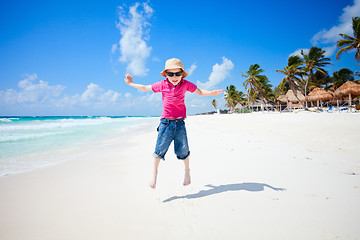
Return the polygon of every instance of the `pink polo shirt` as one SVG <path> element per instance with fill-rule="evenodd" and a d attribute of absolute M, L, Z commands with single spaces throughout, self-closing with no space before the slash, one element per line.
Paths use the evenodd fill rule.
<path fill-rule="evenodd" d="M 186 90 L 193 93 L 198 87 L 194 84 L 182 78 L 181 82 L 176 86 L 173 85 L 166 79 L 159 82 L 152 84 L 152 90 L 155 92 L 162 92 L 163 112 L 161 118 L 167 118 L 171 119 L 186 118 L 186 107 L 184 102 Z"/>

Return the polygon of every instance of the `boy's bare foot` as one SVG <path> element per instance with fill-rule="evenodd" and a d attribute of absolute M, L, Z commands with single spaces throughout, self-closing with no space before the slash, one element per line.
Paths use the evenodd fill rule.
<path fill-rule="evenodd" d="M 185 172 L 184 182 L 183 185 L 186 186 L 187 186 L 191 184 L 190 170 L 186 171 Z"/>
<path fill-rule="evenodd" d="M 156 187 L 157 173 L 156 171 L 150 181 L 149 186 L 153 189 L 157 188 Z"/>

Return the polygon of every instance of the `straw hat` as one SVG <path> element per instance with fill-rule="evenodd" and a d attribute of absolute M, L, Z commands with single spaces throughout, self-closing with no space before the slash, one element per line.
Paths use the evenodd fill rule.
<path fill-rule="evenodd" d="M 181 68 L 183 72 L 183 78 L 184 78 L 188 75 L 186 71 L 184 70 L 184 66 L 182 62 L 178 59 L 174 58 L 167 60 L 165 64 L 165 68 L 161 73 L 162 76 L 166 77 L 166 70 L 171 69 Z"/>

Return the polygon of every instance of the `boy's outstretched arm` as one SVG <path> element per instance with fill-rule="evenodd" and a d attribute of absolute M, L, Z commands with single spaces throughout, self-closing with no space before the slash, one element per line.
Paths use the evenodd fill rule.
<path fill-rule="evenodd" d="M 151 85 L 147 85 L 137 84 L 133 83 L 133 76 L 129 75 L 131 74 L 126 74 L 125 77 L 124 82 L 125 80 L 126 84 L 130 86 L 138 89 L 144 91 L 151 91 L 152 89 Z"/>
<path fill-rule="evenodd" d="M 195 91 L 195 93 L 196 93 L 201 96 L 215 96 L 220 94 L 223 93 L 223 89 L 220 90 L 216 90 L 210 91 L 197 88 Z"/>

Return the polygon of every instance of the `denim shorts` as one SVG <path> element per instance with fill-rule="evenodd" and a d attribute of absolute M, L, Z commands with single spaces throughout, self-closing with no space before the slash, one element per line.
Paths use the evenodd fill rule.
<path fill-rule="evenodd" d="M 190 153 L 189 149 L 187 136 L 184 119 L 179 119 L 175 120 L 165 119 L 165 118 L 160 120 L 159 128 L 157 128 L 158 132 L 158 136 L 154 154 L 153 155 L 154 157 L 159 158 L 165 160 L 165 156 L 172 141 L 174 141 L 174 150 L 176 155 L 179 160 L 184 160 L 188 157 Z"/>

